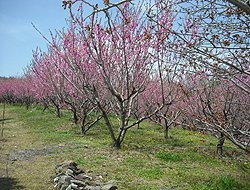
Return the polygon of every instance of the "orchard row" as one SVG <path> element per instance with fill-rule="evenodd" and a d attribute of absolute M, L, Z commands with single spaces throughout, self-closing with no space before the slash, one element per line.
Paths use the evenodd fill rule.
<path fill-rule="evenodd" d="M 84 135 L 102 119 L 110 135 L 113 147 L 120 148 L 129 129 L 137 127 L 144 121 L 152 121 L 162 125 L 164 136 L 167 140 L 169 127 L 175 127 L 180 126 L 185 128 L 206 131 L 218 137 L 217 151 L 220 156 L 225 138 L 227 138 L 240 148 L 249 151 L 250 124 L 249 71 L 244 49 L 244 43 L 237 38 L 226 43 L 230 36 L 224 36 L 221 40 L 212 33 L 207 35 L 204 31 L 214 30 L 210 26 L 204 27 L 204 20 L 189 12 L 183 13 L 177 3 L 173 1 L 156 1 L 150 4 L 133 5 L 125 1 L 121 4 L 101 9 L 95 6 L 92 13 L 84 17 L 84 3 L 80 4 L 77 11 L 72 10 L 74 6 L 69 7 L 70 16 L 67 29 L 51 33 L 51 41 L 44 37 L 48 42 L 48 49 L 44 52 L 38 49 L 34 51 L 32 63 L 25 75 L 21 78 L 1 79 L 0 92 L 0 102 L 25 104 L 28 108 L 33 102 L 43 105 L 45 109 L 51 106 L 55 108 L 57 117 L 61 117 L 61 109 L 71 110 L 74 122 L 80 126 Z M 211 38 L 215 45 L 222 44 L 223 48 L 211 49 L 205 42 L 205 38 Z M 113 124 L 111 120 L 115 116 L 119 125 Z M 242 50 L 233 52 L 231 45 Z M 226 54 L 228 50 L 233 54 Z M 237 54 L 239 59 L 234 59 Z M 233 14 L 227 17 L 233 18 Z M 211 23 L 215 21 L 211 17 Z M 202 46 L 206 44 L 206 49 Z M 219 18 L 216 22 L 220 22 Z"/>

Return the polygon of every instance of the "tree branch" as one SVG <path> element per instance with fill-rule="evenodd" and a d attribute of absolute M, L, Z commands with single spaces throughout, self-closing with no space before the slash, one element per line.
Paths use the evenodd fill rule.
<path fill-rule="evenodd" d="M 250 15 L 250 6 L 248 4 L 241 2 L 243 1 L 237 0 L 227 0 L 228 2 L 234 5 L 239 8 L 247 14 Z"/>

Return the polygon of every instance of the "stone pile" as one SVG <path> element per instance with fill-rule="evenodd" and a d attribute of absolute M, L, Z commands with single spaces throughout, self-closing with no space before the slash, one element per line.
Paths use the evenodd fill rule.
<path fill-rule="evenodd" d="M 66 161 L 56 166 L 56 176 L 54 179 L 55 186 L 54 187 L 59 190 L 114 190 L 118 189 L 116 185 L 115 186 L 115 182 L 111 181 L 107 183 L 101 183 L 99 179 L 103 177 L 101 176 L 97 176 L 93 177 L 89 175 L 83 170 L 78 168 L 76 163 L 72 161 Z"/>

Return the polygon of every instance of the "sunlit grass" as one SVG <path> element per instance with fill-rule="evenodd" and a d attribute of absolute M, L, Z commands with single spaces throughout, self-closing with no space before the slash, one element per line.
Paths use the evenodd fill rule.
<path fill-rule="evenodd" d="M 132 128 L 128 133 L 120 151 L 111 148 L 111 140 L 107 130 L 103 121 L 100 121 L 97 126 L 93 127 L 86 136 L 81 135 L 79 127 L 72 124 L 71 119 L 71 114 L 64 110 L 62 118 L 57 118 L 53 112 L 47 110 L 43 113 L 41 107 L 36 106 L 27 111 L 24 107 L 7 105 L 6 110 L 6 117 L 11 118 L 5 126 L 6 127 L 5 134 L 7 141 L 1 151 L 4 154 L 12 154 L 17 150 L 34 149 L 38 149 L 46 147 L 61 147 L 56 149 L 49 154 L 34 156 L 31 160 L 10 162 L 9 167 L 10 176 L 17 178 L 20 183 L 28 189 L 53 189 L 52 179 L 55 174 L 54 167 L 58 164 L 66 160 L 72 160 L 78 163 L 80 167 L 87 170 L 91 170 L 93 175 L 103 175 L 103 181 L 108 181 L 113 179 L 117 181 L 119 189 L 157 189 L 196 189 L 212 190 L 233 189 L 247 189 L 250 185 L 250 165 L 248 156 L 227 141 L 225 149 L 228 153 L 235 151 L 243 161 L 239 162 L 234 160 L 230 156 L 225 159 L 218 159 L 215 153 L 217 140 L 211 136 L 176 128 L 170 128 L 170 138 L 164 141 L 161 127 L 149 122 L 145 122 L 141 124 L 140 129 Z M 117 121 L 113 118 L 114 125 Z"/>

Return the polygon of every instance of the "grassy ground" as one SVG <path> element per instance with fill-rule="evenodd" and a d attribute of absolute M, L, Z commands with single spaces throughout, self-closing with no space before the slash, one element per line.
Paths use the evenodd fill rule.
<path fill-rule="evenodd" d="M 110 139 L 104 124 L 101 122 L 85 136 L 81 136 L 77 127 L 71 124 L 69 113 L 65 112 L 63 118 L 56 118 L 53 113 L 47 111 L 43 113 L 41 108 L 35 107 L 27 111 L 24 107 L 7 105 L 6 110 L 6 119 L 4 127 L 4 138 L 0 142 L 0 189 L 26 189 L 28 190 L 53 189 L 53 184 L 52 180 L 55 174 L 54 168 L 58 164 L 66 160 L 71 160 L 76 161 L 82 169 L 91 170 L 93 175 L 99 175 L 103 176 L 103 181 L 116 180 L 119 189 L 154 190 L 165 189 L 180 190 L 184 189 L 211 190 L 234 190 L 243 189 L 247 190 L 250 186 L 250 166 L 249 157 L 230 143 L 226 141 L 225 148 L 225 155 L 223 159 L 218 159 L 215 154 L 216 139 L 210 136 L 180 129 L 171 129 L 170 133 L 171 137 L 167 142 L 162 139 L 163 134 L 160 127 L 150 123 L 143 123 L 140 129 L 133 129 L 129 131 L 121 150 L 115 150 L 110 147 Z M 0 109 L 2 112 L 2 104 Z"/>

